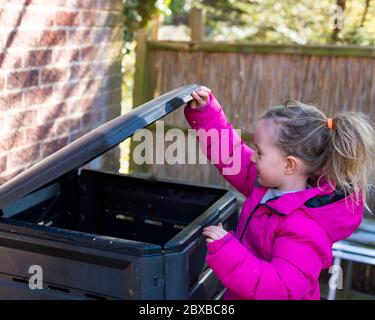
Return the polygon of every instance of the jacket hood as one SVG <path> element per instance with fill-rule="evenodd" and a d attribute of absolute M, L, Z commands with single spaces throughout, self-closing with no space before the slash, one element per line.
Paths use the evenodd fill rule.
<path fill-rule="evenodd" d="M 332 189 L 327 181 L 322 179 L 320 185 L 320 189 L 317 185 L 317 177 L 308 180 L 308 182 L 314 187 L 297 192 L 284 195 L 266 203 L 281 214 L 287 215 L 297 209 L 301 209 L 320 226 L 325 230 L 332 242 L 336 242 L 347 238 L 356 230 L 362 221 L 363 213 L 363 203 L 362 194 L 359 194 L 357 203 L 354 193 L 345 196 L 344 192 L 338 189 Z M 284 198 L 280 201 L 278 200 Z"/>
<path fill-rule="evenodd" d="M 363 201 L 361 193 L 357 200 L 353 193 L 346 196 L 343 192 L 335 191 L 327 194 L 316 196 L 306 202 L 305 203 L 303 208 L 312 219 L 322 227 L 333 242 L 336 242 L 348 238 L 357 229 L 361 222 L 363 217 Z"/>

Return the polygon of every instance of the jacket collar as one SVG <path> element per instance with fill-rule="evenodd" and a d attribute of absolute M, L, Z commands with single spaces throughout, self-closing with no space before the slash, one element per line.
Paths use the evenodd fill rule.
<path fill-rule="evenodd" d="M 334 191 L 329 185 L 327 181 L 322 180 L 320 190 L 316 185 L 316 179 L 309 179 L 309 183 L 314 187 L 308 189 L 302 190 L 297 192 L 289 193 L 283 195 L 269 200 L 263 204 L 272 210 L 279 214 L 283 215 L 287 215 L 299 208 L 303 206 L 305 202 L 315 197 L 318 197 L 323 195 L 332 194 Z M 260 185 L 257 179 L 256 181 L 255 190 L 256 195 L 258 196 L 257 203 L 259 203 L 269 188 Z"/>

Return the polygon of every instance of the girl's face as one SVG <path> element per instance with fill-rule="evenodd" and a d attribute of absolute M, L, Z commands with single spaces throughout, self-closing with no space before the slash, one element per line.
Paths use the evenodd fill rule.
<path fill-rule="evenodd" d="M 282 184 L 284 178 L 285 180 L 285 165 L 286 155 L 284 154 L 274 145 L 273 140 L 276 134 L 276 124 L 270 119 L 262 119 L 257 124 L 253 133 L 253 143 L 255 147 L 252 155 L 251 160 L 256 166 L 258 173 L 258 180 L 260 184 L 266 187 L 279 188 Z"/>

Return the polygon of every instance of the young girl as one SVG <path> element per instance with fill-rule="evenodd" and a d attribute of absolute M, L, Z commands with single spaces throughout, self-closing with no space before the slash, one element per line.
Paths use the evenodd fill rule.
<path fill-rule="evenodd" d="M 192 94 L 194 99 L 184 109 L 186 119 L 193 129 L 229 129 L 229 146 L 234 150 L 240 148 L 241 171 L 234 175 L 223 175 L 234 187 L 247 197 L 242 209 L 235 232 L 224 230 L 222 225 L 204 227 L 203 235 L 207 237 L 207 262 L 227 289 L 223 299 L 320 299 L 319 278 L 321 270 L 329 268 L 332 263 L 332 244 L 350 236 L 361 223 L 365 198 L 365 188 L 372 173 L 373 146 L 375 139 L 374 129 L 363 113 L 350 112 L 340 113 L 333 118 L 328 118 L 316 107 L 291 100 L 284 105 L 272 107 L 261 116 L 253 131 L 254 151 L 243 142 L 227 120 L 220 105 L 208 88 L 202 86 Z M 210 161 L 214 152 L 212 141 L 207 141 L 205 152 Z M 230 163 L 220 161 L 216 166 L 221 174 Z"/>

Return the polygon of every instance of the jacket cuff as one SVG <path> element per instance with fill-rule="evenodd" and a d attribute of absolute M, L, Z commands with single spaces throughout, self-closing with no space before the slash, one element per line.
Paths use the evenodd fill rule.
<path fill-rule="evenodd" d="M 220 248 L 230 241 L 235 237 L 234 231 L 232 230 L 225 235 L 225 236 L 220 239 L 211 242 L 207 242 L 207 249 L 209 253 L 213 253 L 217 252 Z"/>

